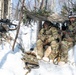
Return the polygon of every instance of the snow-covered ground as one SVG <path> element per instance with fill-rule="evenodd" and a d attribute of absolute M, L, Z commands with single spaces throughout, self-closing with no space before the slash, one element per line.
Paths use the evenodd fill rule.
<path fill-rule="evenodd" d="M 37 30 L 37 26 L 36 23 L 33 23 L 33 27 L 31 29 L 31 26 L 27 27 L 28 26 L 21 26 L 20 32 L 17 42 L 15 46 L 14 51 L 11 50 L 12 48 L 13 41 L 9 42 L 11 43 L 6 42 L 2 42 L 2 44 L 0 46 L 0 75 L 26 75 L 24 74 L 28 71 L 25 69 L 25 70 L 23 69 L 24 65 L 24 63 L 21 59 L 22 57 L 21 53 L 22 55 L 21 49 L 20 51 L 18 43 L 22 44 L 23 48 L 27 51 L 31 48 L 35 46 L 36 40 L 36 38 L 37 34 L 36 36 L 37 31 L 35 30 Z M 76 61 L 76 45 L 73 49 L 74 49 L 74 54 L 72 48 L 71 51 L 70 49 L 68 56 L 69 54 L 69 62 L 67 64 L 61 65 L 62 64 L 58 65 L 55 65 L 51 62 L 44 62 L 43 60 L 39 60 L 39 68 L 35 69 L 32 69 L 30 73 L 27 74 L 30 75 L 76 75 L 76 63 L 75 65 Z M 15 34 L 16 32 L 14 31 L 10 32 L 9 32 L 13 38 L 14 40 Z"/>

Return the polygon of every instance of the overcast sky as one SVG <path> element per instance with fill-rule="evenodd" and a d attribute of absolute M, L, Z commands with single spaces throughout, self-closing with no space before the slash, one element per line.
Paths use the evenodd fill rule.
<path fill-rule="evenodd" d="M 17 6 L 18 0 L 12 0 L 13 5 L 15 8 L 16 4 Z"/>

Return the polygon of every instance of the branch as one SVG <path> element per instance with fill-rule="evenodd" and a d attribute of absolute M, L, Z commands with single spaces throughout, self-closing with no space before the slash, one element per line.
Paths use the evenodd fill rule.
<path fill-rule="evenodd" d="M 22 16 L 24 4 L 25 0 L 23 0 L 22 3 L 22 4 L 20 12 L 20 17 L 18 26 L 15 38 L 12 49 L 14 52 L 14 48 L 16 41 L 17 40 L 20 28 L 20 26 L 23 15 Z"/>

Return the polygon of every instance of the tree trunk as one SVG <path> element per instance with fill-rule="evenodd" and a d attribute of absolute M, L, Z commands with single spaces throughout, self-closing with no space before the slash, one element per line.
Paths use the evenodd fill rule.
<path fill-rule="evenodd" d="M 42 25 L 42 21 L 39 21 L 38 23 L 37 34 L 38 36 L 40 29 L 41 31 Z M 38 37 L 37 38 L 38 40 Z"/>
<path fill-rule="evenodd" d="M 42 21 L 39 21 L 39 32 L 42 28 Z"/>
<path fill-rule="evenodd" d="M 44 5 L 44 0 L 42 0 L 40 7 L 41 11 L 43 9 Z"/>
<path fill-rule="evenodd" d="M 46 0 L 45 4 L 46 2 L 45 6 L 45 10 L 47 10 L 47 6 L 48 0 Z"/>
<path fill-rule="evenodd" d="M 20 2 L 20 0 L 19 0 L 16 8 L 15 15 L 15 19 L 18 20 L 19 9 L 18 9 Z"/>

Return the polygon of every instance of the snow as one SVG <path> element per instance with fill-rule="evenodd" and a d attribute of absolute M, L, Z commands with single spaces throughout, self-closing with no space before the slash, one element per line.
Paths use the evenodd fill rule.
<path fill-rule="evenodd" d="M 31 25 L 27 27 L 28 26 L 22 26 L 21 24 L 21 26 L 18 39 L 14 49 L 14 51 L 12 51 L 12 45 L 14 40 L 11 41 L 10 43 L 6 42 L 2 42 L 2 44 L 0 46 L 0 75 L 25 75 L 25 74 L 27 71 L 27 69 L 23 69 L 24 65 L 25 66 L 23 61 L 21 60 L 22 56 L 22 52 L 19 48 L 19 43 L 22 45 L 25 50 L 25 51 L 29 51 L 29 49 L 35 47 L 36 43 L 37 29 L 37 25 L 36 23 L 32 23 L 32 28 Z M 42 61 L 44 60 L 39 60 L 39 68 L 35 69 L 32 69 L 30 73 L 27 74 L 30 75 L 76 75 L 76 46 L 74 46 L 74 48 L 70 49 L 68 53 L 69 59 L 68 57 L 69 62 L 67 64 L 59 63 L 59 65 L 55 65 L 51 62 L 53 61 L 48 62 Z M 16 31 L 11 31 L 13 32 L 9 32 L 13 39 L 14 39 L 16 34 Z M 74 49 L 74 51 L 72 50 Z"/>
<path fill-rule="evenodd" d="M 21 51 L 20 50 L 16 48 L 17 49 L 13 52 L 14 51 L 10 50 L 10 44 L 6 43 L 5 44 L 3 47 L 5 47 L 1 50 L 0 51 L 0 75 L 22 75 L 20 74 L 24 75 L 24 71 L 23 73 L 24 70 L 22 66 L 24 66 L 22 61 L 21 60 L 22 55 L 21 57 Z"/>

